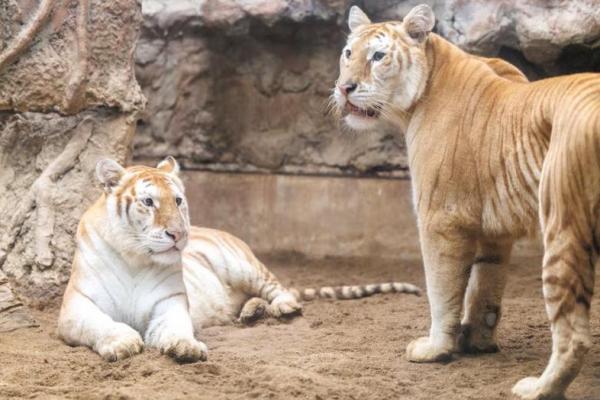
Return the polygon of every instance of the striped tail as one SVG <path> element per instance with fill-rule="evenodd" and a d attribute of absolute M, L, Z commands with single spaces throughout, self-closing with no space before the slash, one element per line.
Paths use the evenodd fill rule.
<path fill-rule="evenodd" d="M 352 299 L 357 299 L 367 297 L 380 293 L 408 293 L 420 296 L 422 290 L 414 285 L 408 283 L 396 282 L 346 286 L 326 286 L 315 289 L 315 288 L 296 289 L 292 288 L 288 290 L 300 301 L 311 301 L 318 298 L 337 299 L 341 300 Z"/>

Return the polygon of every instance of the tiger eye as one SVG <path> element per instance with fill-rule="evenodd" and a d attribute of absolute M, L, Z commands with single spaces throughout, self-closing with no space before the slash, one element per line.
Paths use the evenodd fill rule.
<path fill-rule="evenodd" d="M 350 49 L 346 49 L 345 52 L 345 54 L 346 58 L 350 58 L 350 57 L 352 53 Z"/>
<path fill-rule="evenodd" d="M 143 199 L 143 204 L 149 207 L 152 207 L 154 204 L 153 200 L 150 198 L 147 198 Z"/>
<path fill-rule="evenodd" d="M 385 55 L 385 53 L 383 52 L 378 51 L 373 54 L 372 59 L 374 61 L 378 61 L 382 59 Z"/>
<path fill-rule="evenodd" d="M 177 206 L 180 206 L 182 203 L 182 198 L 180 197 L 176 197 L 175 201 L 176 201 Z"/>

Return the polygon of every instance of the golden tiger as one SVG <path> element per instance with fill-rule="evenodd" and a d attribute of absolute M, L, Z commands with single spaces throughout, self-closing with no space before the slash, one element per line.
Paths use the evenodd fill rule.
<path fill-rule="evenodd" d="M 97 164 L 96 174 L 105 192 L 81 218 L 77 234 L 77 245 L 70 279 L 66 289 L 58 321 L 58 335 L 69 345 L 90 347 L 108 361 L 119 360 L 141 352 L 144 346 L 153 347 L 181 362 L 190 362 L 207 359 L 207 345 L 195 339 L 202 327 L 233 322 L 238 316 L 241 322 L 248 323 L 263 316 L 282 317 L 297 315 L 303 309 L 298 300 L 311 300 L 319 297 L 349 299 L 390 292 L 419 294 L 419 289 L 413 285 L 398 282 L 360 286 L 324 287 L 319 289 L 287 290 L 242 241 L 224 232 L 190 226 L 188 207 L 183 184 L 178 176 L 179 166 L 171 156 L 154 168 L 141 166 L 124 168 L 112 160 L 102 160 Z"/>
<path fill-rule="evenodd" d="M 455 351 L 497 351 L 496 330 L 501 314 L 501 299 L 506 280 L 506 267 L 514 240 L 536 231 L 541 219 L 545 251 L 543 262 L 543 292 L 552 329 L 553 347 L 549 364 L 541 376 L 525 378 L 514 386 L 513 392 L 524 399 L 560 398 L 580 370 L 584 356 L 590 347 L 589 309 L 594 287 L 594 269 L 598 267 L 600 247 L 600 74 L 580 74 L 529 82 L 513 67 L 503 61 L 471 56 L 432 32 L 436 19 L 428 5 L 418 5 L 400 22 L 372 23 L 358 7 L 351 7 L 348 21 L 351 32 L 340 58 L 340 71 L 333 97 L 339 115 L 350 128 L 361 130 L 377 128 L 379 121 L 386 121 L 401 129 L 405 134 L 432 321 L 429 335 L 409 343 L 406 354 L 409 361 L 432 362 L 448 358 Z"/>

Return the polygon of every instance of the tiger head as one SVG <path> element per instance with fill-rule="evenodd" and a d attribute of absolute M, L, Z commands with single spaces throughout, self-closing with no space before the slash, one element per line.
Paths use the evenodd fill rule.
<path fill-rule="evenodd" d="M 348 21 L 350 34 L 340 57 L 340 72 L 333 95 L 336 111 L 349 127 L 358 130 L 373 129 L 380 119 L 393 122 L 407 111 L 419 100 L 426 86 L 429 70 L 427 65 L 426 46 L 427 38 L 435 23 L 435 18 L 430 7 L 426 5 L 420 5 L 413 8 L 406 16 L 402 22 L 394 22 L 372 23 L 366 14 L 355 5 L 350 9 Z"/>
<path fill-rule="evenodd" d="M 96 176 L 104 188 L 107 218 L 106 223 L 112 244 L 123 254 L 148 260 L 161 264 L 172 264 L 180 261 L 182 252 L 187 243 L 190 226 L 189 212 L 183 184 L 178 176 L 179 166 L 174 158 L 168 157 L 155 168 L 142 166 L 123 167 L 113 160 L 105 159 L 98 162 L 96 168 Z"/>

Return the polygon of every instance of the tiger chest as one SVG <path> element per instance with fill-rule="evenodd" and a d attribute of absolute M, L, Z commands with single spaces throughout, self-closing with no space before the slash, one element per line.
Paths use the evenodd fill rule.
<path fill-rule="evenodd" d="M 125 269 L 113 270 L 92 281 L 88 281 L 85 286 L 90 297 L 103 312 L 110 316 L 113 320 L 127 324 L 141 333 L 145 331 L 152 317 L 156 305 L 162 301 L 178 293 L 185 293 L 181 268 L 169 266 L 165 267 L 152 266 L 148 268 L 143 268 L 133 271 Z"/>

